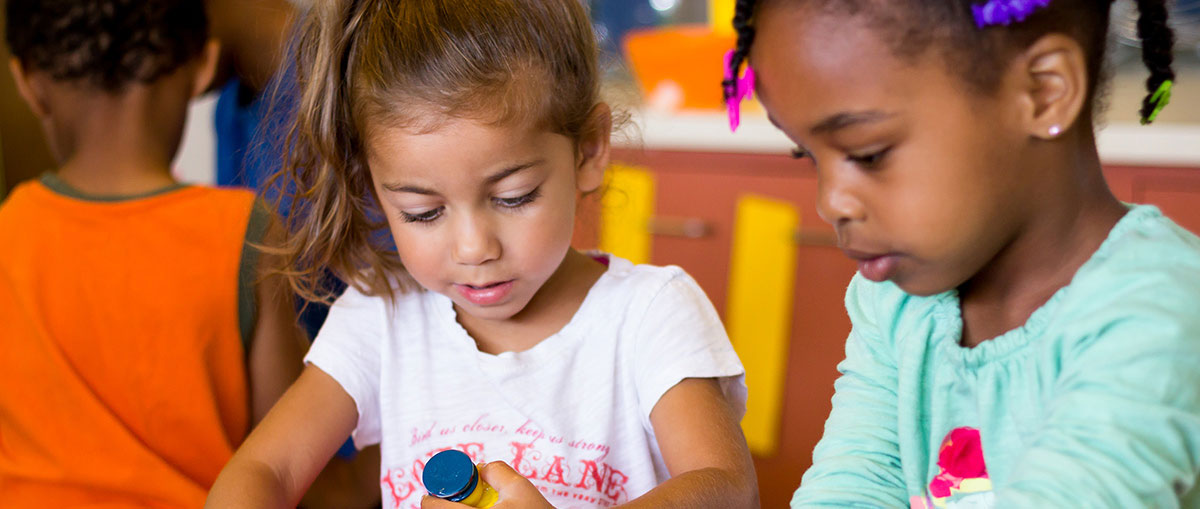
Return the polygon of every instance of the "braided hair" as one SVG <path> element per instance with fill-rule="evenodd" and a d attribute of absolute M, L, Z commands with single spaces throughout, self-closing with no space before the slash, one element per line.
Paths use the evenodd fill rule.
<path fill-rule="evenodd" d="M 1137 33 L 1142 42 L 1142 60 L 1151 72 L 1146 82 L 1150 94 L 1144 100 L 1140 114 L 1143 121 L 1148 123 L 1151 119 L 1153 111 L 1157 108 L 1157 102 L 1153 98 L 1153 94 L 1167 81 L 1174 81 L 1175 74 L 1172 68 L 1173 58 L 1174 33 L 1167 23 L 1168 16 L 1166 0 L 1137 0 L 1139 15 L 1137 23 Z"/>
<path fill-rule="evenodd" d="M 734 15 L 732 22 L 737 35 L 736 45 L 730 64 L 732 71 L 729 75 L 733 77 L 722 82 L 723 93 L 725 101 L 736 94 L 737 80 L 742 63 L 747 59 L 754 36 L 754 28 L 750 23 L 757 0 L 737 0 L 735 4 Z"/>
<path fill-rule="evenodd" d="M 736 0 L 733 22 L 737 38 L 729 72 L 735 79 L 722 81 L 722 87 L 727 100 L 737 92 L 736 77 L 746 61 L 755 37 L 754 12 L 761 4 L 774 1 L 811 2 L 822 6 L 857 13 L 869 13 L 887 9 L 887 15 L 876 14 L 876 26 L 900 35 L 895 39 L 897 54 L 901 56 L 919 55 L 933 41 L 940 43 L 940 49 L 953 65 L 949 65 L 977 92 L 994 92 L 1006 59 L 1047 33 L 1060 32 L 1074 37 L 1087 52 L 1089 82 L 1093 84 L 1088 91 L 1089 109 L 1095 96 L 1103 65 L 1112 0 L 1053 0 L 1049 6 L 1036 12 L 1026 20 L 1012 25 L 978 29 L 972 17 L 971 6 L 982 3 L 978 0 L 895 0 L 884 2 L 869 0 Z M 1142 58 L 1150 73 L 1146 83 L 1148 91 L 1141 109 L 1142 122 L 1147 124 L 1161 104 L 1155 93 L 1168 81 L 1174 81 L 1175 74 L 1172 68 L 1174 35 L 1167 22 L 1167 0 L 1135 0 L 1139 10 L 1138 35 L 1142 42 Z M 940 26 L 949 28 L 930 38 L 928 30 L 914 30 L 920 26 Z"/>

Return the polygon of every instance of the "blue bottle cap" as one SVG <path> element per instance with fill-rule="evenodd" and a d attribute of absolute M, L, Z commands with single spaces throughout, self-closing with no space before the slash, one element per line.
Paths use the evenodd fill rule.
<path fill-rule="evenodd" d="M 469 456 L 461 451 L 452 449 L 440 452 L 433 456 L 426 464 L 422 475 L 423 483 L 428 492 L 433 496 L 454 501 L 460 501 L 470 495 L 479 481 L 476 468 Z"/>

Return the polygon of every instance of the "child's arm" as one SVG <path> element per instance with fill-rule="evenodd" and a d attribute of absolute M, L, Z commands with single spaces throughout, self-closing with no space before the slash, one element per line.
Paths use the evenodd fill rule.
<path fill-rule="evenodd" d="M 206 507 L 217 508 L 254 507 L 295 507 L 311 483 L 355 427 L 357 420 L 357 409 L 353 400 L 332 377 L 310 365 L 253 431 L 220 473 L 207 499 Z"/>
<path fill-rule="evenodd" d="M 813 452 L 813 466 L 804 474 L 803 481 L 792 501 L 792 507 L 825 506 L 908 507 L 907 493 L 901 468 L 898 432 L 898 402 L 897 397 L 898 375 L 892 347 L 884 343 L 875 325 L 874 310 L 877 305 L 872 285 L 856 275 L 847 292 L 846 306 L 854 327 L 846 343 L 846 358 L 837 368 L 842 374 L 835 383 L 832 411 L 825 425 L 825 432 Z"/>
<path fill-rule="evenodd" d="M 726 399 L 717 379 L 684 379 L 664 394 L 651 413 L 651 422 L 671 478 L 644 495 L 624 506 L 630 508 L 697 507 L 730 508 L 758 507 L 759 501 L 754 466 L 739 424 L 740 415 Z"/>
<path fill-rule="evenodd" d="M 732 508 L 757 507 L 759 502 L 753 462 L 739 424 L 744 410 L 745 387 L 742 378 L 743 371 L 717 313 L 699 285 L 681 270 L 655 294 L 647 304 L 638 329 L 636 347 L 631 358 L 642 414 L 648 417 L 671 478 L 628 504 L 629 507 L 699 507 Z"/>
<path fill-rule="evenodd" d="M 245 247 L 259 251 L 256 274 L 253 279 L 255 286 L 256 319 L 247 359 L 247 368 L 250 387 L 251 423 L 256 424 L 263 419 L 274 404 L 297 378 L 303 368 L 303 358 L 308 346 L 308 340 L 298 325 L 295 311 L 293 295 L 283 276 L 273 271 L 280 266 L 279 258 L 252 246 Z M 255 204 L 257 213 L 266 215 L 268 222 L 262 243 L 269 247 L 281 245 L 284 235 L 280 220 L 260 202 Z"/>
<path fill-rule="evenodd" d="M 273 271 L 281 263 L 277 257 L 264 252 L 259 255 L 255 292 L 257 309 L 255 328 L 247 362 L 250 387 L 252 425 L 257 425 L 300 374 L 304 367 L 302 359 L 310 343 L 297 323 L 293 295 L 284 278 Z M 378 503 L 378 448 L 369 448 L 352 460 L 335 459 L 329 462 L 304 498 L 305 507 L 369 507 Z M 270 247 L 280 245 L 284 234 L 280 221 L 274 215 L 263 209 L 269 220 L 262 243 Z"/>

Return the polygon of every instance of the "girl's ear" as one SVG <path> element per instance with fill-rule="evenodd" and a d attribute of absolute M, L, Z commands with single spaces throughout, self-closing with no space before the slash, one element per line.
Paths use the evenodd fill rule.
<path fill-rule="evenodd" d="M 605 171 L 610 161 L 611 152 L 612 114 L 611 108 L 605 103 L 598 103 L 590 112 L 584 126 L 583 135 L 578 143 L 578 160 L 576 180 L 577 191 L 587 194 L 596 191 L 602 185 Z"/>
<path fill-rule="evenodd" d="M 212 85 L 220 58 L 221 52 L 220 43 L 215 39 L 209 39 L 206 43 L 201 55 L 199 57 L 198 66 L 193 85 L 193 97 L 198 97 L 208 91 Z"/>
<path fill-rule="evenodd" d="M 1073 38 L 1060 34 L 1049 34 L 1037 40 L 1017 59 L 1014 67 L 1015 79 L 1022 105 L 1021 120 L 1030 136 L 1043 139 L 1053 139 L 1079 124 L 1079 117 L 1085 108 L 1089 86 L 1086 54 L 1083 49 Z"/>
<path fill-rule="evenodd" d="M 16 57 L 9 60 L 9 67 L 19 94 L 28 105 L 34 114 L 40 119 L 44 119 L 49 114 L 49 107 L 48 102 L 45 98 L 41 82 L 26 72 L 21 63 Z"/>

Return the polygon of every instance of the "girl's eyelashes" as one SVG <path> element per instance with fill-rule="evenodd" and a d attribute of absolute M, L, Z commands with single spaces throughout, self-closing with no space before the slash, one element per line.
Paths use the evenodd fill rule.
<path fill-rule="evenodd" d="M 849 161 L 865 169 L 873 169 L 880 166 L 892 148 L 890 147 L 877 151 L 859 154 L 850 154 L 846 157 Z"/>
<path fill-rule="evenodd" d="M 413 214 L 401 211 L 401 216 L 406 223 L 428 223 L 433 221 L 440 217 L 445 207 L 438 207 L 421 213 Z"/>
<path fill-rule="evenodd" d="M 493 202 L 502 207 L 513 209 L 517 209 L 522 207 L 531 203 L 540 197 L 540 186 L 528 193 L 519 197 L 509 198 L 493 198 Z"/>
<path fill-rule="evenodd" d="M 492 198 L 493 203 L 501 207 L 508 209 L 518 209 L 531 203 L 540 197 L 540 187 L 539 187 L 526 194 L 518 197 L 508 198 L 502 198 L 498 197 Z M 407 223 L 430 223 L 435 221 L 443 215 L 446 207 L 442 206 L 419 213 L 400 212 L 401 218 Z"/>
<path fill-rule="evenodd" d="M 801 159 L 806 158 L 811 156 L 808 151 L 800 147 L 796 147 L 791 150 L 791 157 L 794 159 Z"/>

